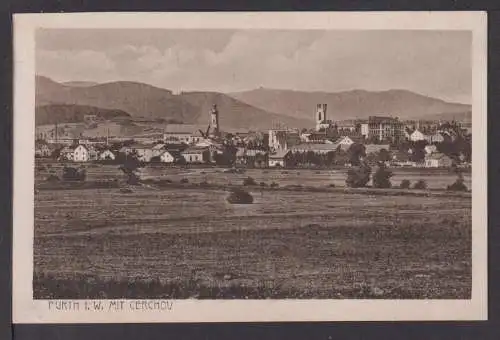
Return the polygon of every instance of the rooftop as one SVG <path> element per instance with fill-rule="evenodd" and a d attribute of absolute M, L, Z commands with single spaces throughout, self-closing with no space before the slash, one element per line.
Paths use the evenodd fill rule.
<path fill-rule="evenodd" d="M 290 148 L 291 153 L 292 152 L 323 151 L 334 151 L 337 149 L 338 145 L 334 144 L 320 143 L 303 143 L 294 146 Z"/>
<path fill-rule="evenodd" d="M 193 146 L 188 148 L 181 152 L 184 153 L 201 153 L 206 151 L 209 149 L 206 147 L 201 147 Z"/>

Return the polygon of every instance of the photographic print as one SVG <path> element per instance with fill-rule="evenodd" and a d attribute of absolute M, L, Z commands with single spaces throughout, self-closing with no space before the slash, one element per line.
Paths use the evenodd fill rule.
<path fill-rule="evenodd" d="M 14 312 L 21 321 L 90 322 L 135 321 L 199 321 L 336 320 L 348 309 L 348 320 L 382 319 L 384 310 L 390 319 L 478 319 L 486 316 L 486 207 L 485 16 L 480 13 L 302 13 L 150 14 L 125 15 L 103 14 L 70 15 L 19 15 L 17 19 L 15 142 L 14 281 Z M 250 311 L 247 317 L 235 310 L 239 306 Z M 442 19 L 457 17 L 454 24 Z"/>

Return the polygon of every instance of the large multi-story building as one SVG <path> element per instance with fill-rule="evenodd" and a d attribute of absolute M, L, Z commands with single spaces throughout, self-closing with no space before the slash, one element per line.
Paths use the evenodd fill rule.
<path fill-rule="evenodd" d="M 367 121 L 361 123 L 361 133 L 365 138 L 370 139 L 375 139 L 379 141 L 398 139 L 404 137 L 404 130 L 405 126 L 398 118 L 392 117 L 370 116 Z"/>

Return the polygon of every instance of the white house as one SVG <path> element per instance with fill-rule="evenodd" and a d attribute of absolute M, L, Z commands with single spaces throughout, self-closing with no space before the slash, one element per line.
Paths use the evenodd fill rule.
<path fill-rule="evenodd" d="M 90 160 L 90 156 L 89 151 L 86 147 L 82 145 L 78 145 L 73 149 L 73 153 L 72 160 L 75 162 L 86 162 Z"/>
<path fill-rule="evenodd" d="M 412 141 L 416 142 L 417 141 L 426 141 L 428 140 L 428 136 L 417 129 L 412 133 L 411 134 L 409 139 Z"/>
<path fill-rule="evenodd" d="M 175 161 L 175 157 L 168 151 L 164 151 L 160 156 L 160 158 L 161 162 L 166 163 L 173 163 Z"/>
<path fill-rule="evenodd" d="M 103 151 L 99 154 L 99 159 L 102 160 L 115 160 L 116 156 L 115 155 L 111 150 L 107 149 Z"/>

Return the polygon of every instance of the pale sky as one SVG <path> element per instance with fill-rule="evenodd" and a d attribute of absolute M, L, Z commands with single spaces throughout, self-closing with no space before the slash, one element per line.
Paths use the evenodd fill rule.
<path fill-rule="evenodd" d="M 254 89 L 259 87 L 308 91 L 340 92 L 355 89 L 378 91 L 393 89 L 404 89 L 454 102 L 470 103 L 472 83 L 471 50 L 472 34 L 466 31 L 401 31 L 282 30 L 149 30 L 46 29 L 37 31 L 36 73 L 49 77 L 56 81 L 93 81 L 101 83 L 122 80 L 142 82 L 175 91 L 209 91 L 230 92 Z"/>

